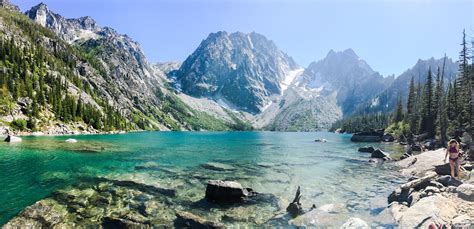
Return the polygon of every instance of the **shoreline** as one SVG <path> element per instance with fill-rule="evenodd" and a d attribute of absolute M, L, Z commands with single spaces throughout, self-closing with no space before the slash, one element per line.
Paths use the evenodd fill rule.
<path fill-rule="evenodd" d="M 469 161 L 464 166 L 469 168 L 465 169 L 461 166 L 459 175 L 454 179 L 449 175 L 449 163 L 443 161 L 446 148 L 440 148 L 435 150 L 425 151 L 419 154 L 397 161 L 393 162 L 399 168 L 397 171 L 400 175 L 407 176 L 407 182 L 397 188 L 387 197 L 388 203 L 386 210 L 390 212 L 401 229 L 407 227 L 411 228 L 416 227 L 426 228 L 432 225 L 458 228 L 469 228 L 473 225 L 474 213 L 474 178 L 472 174 L 472 166 Z"/>

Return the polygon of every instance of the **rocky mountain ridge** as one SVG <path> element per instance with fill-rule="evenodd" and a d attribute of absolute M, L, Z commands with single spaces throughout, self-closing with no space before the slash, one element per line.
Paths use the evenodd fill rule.
<path fill-rule="evenodd" d="M 220 31 L 209 35 L 189 57 L 184 61 L 179 69 L 169 73 L 175 81 L 176 88 L 185 93 L 197 97 L 207 97 L 237 109 L 255 114 L 260 113 L 269 102 L 271 96 L 278 96 L 283 92 L 280 84 L 290 72 L 298 67 L 292 58 L 278 49 L 274 43 L 263 36 L 254 32 L 247 34 L 239 32 L 231 33 Z"/>

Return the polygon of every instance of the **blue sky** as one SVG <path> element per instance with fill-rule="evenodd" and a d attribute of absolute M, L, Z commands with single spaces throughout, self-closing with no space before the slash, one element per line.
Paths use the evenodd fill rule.
<path fill-rule="evenodd" d="M 315 1 L 299 0 L 142 0 L 42 0 L 52 10 L 68 18 L 84 16 L 92 16 L 101 26 L 110 26 L 120 33 L 127 34 L 140 43 L 150 61 L 184 60 L 209 33 L 221 30 L 232 32 L 236 31 L 249 32 L 255 31 L 274 41 L 278 47 L 294 58 L 301 66 L 306 67 L 310 62 L 324 58 L 330 49 L 339 50 L 351 48 L 375 70 L 385 75 L 392 74 L 399 74 L 416 63 L 419 58 L 442 57 L 446 52 L 449 57 L 457 59 L 462 30 L 464 27 L 469 35 L 474 35 L 474 1 L 452 0 L 441 1 L 413 0 L 363 0 L 359 1 L 339 0 L 334 1 L 326 0 Z M 24 11 L 37 4 L 41 0 L 11 0 Z"/>

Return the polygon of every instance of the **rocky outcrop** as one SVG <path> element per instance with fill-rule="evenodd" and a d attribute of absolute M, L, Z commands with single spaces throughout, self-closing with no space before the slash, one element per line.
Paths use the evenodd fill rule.
<path fill-rule="evenodd" d="M 459 197 L 465 200 L 469 201 L 474 202 L 474 184 L 461 184 L 456 188 L 456 192 L 457 192 Z"/>
<path fill-rule="evenodd" d="M 378 149 L 374 150 L 371 154 L 371 158 L 376 158 L 383 159 L 385 161 L 391 160 L 391 158 L 389 154 L 385 152 L 380 149 Z"/>
<path fill-rule="evenodd" d="M 179 69 L 168 74 L 177 89 L 187 94 L 198 97 L 208 97 L 214 99 L 234 108 L 256 114 L 261 112 L 270 101 L 270 96 L 278 96 L 283 92 L 280 84 L 291 70 L 295 70 L 297 66 L 293 59 L 278 49 L 274 43 L 262 35 L 255 33 L 245 34 L 240 32 L 228 33 L 224 31 L 210 34 L 188 58 L 184 61 Z"/>
<path fill-rule="evenodd" d="M 207 201 L 218 203 L 233 203 L 240 202 L 249 197 L 257 195 L 258 194 L 251 189 L 247 188 L 243 188 L 241 184 L 237 182 L 233 181 L 209 180 L 207 184 L 205 197 Z"/>

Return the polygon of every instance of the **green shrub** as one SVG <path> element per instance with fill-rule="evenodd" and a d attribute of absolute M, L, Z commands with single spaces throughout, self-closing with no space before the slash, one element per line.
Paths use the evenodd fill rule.
<path fill-rule="evenodd" d="M 11 127 L 15 129 L 21 130 L 22 131 L 26 129 L 27 129 L 27 121 L 23 119 L 16 119 L 11 122 Z"/>

